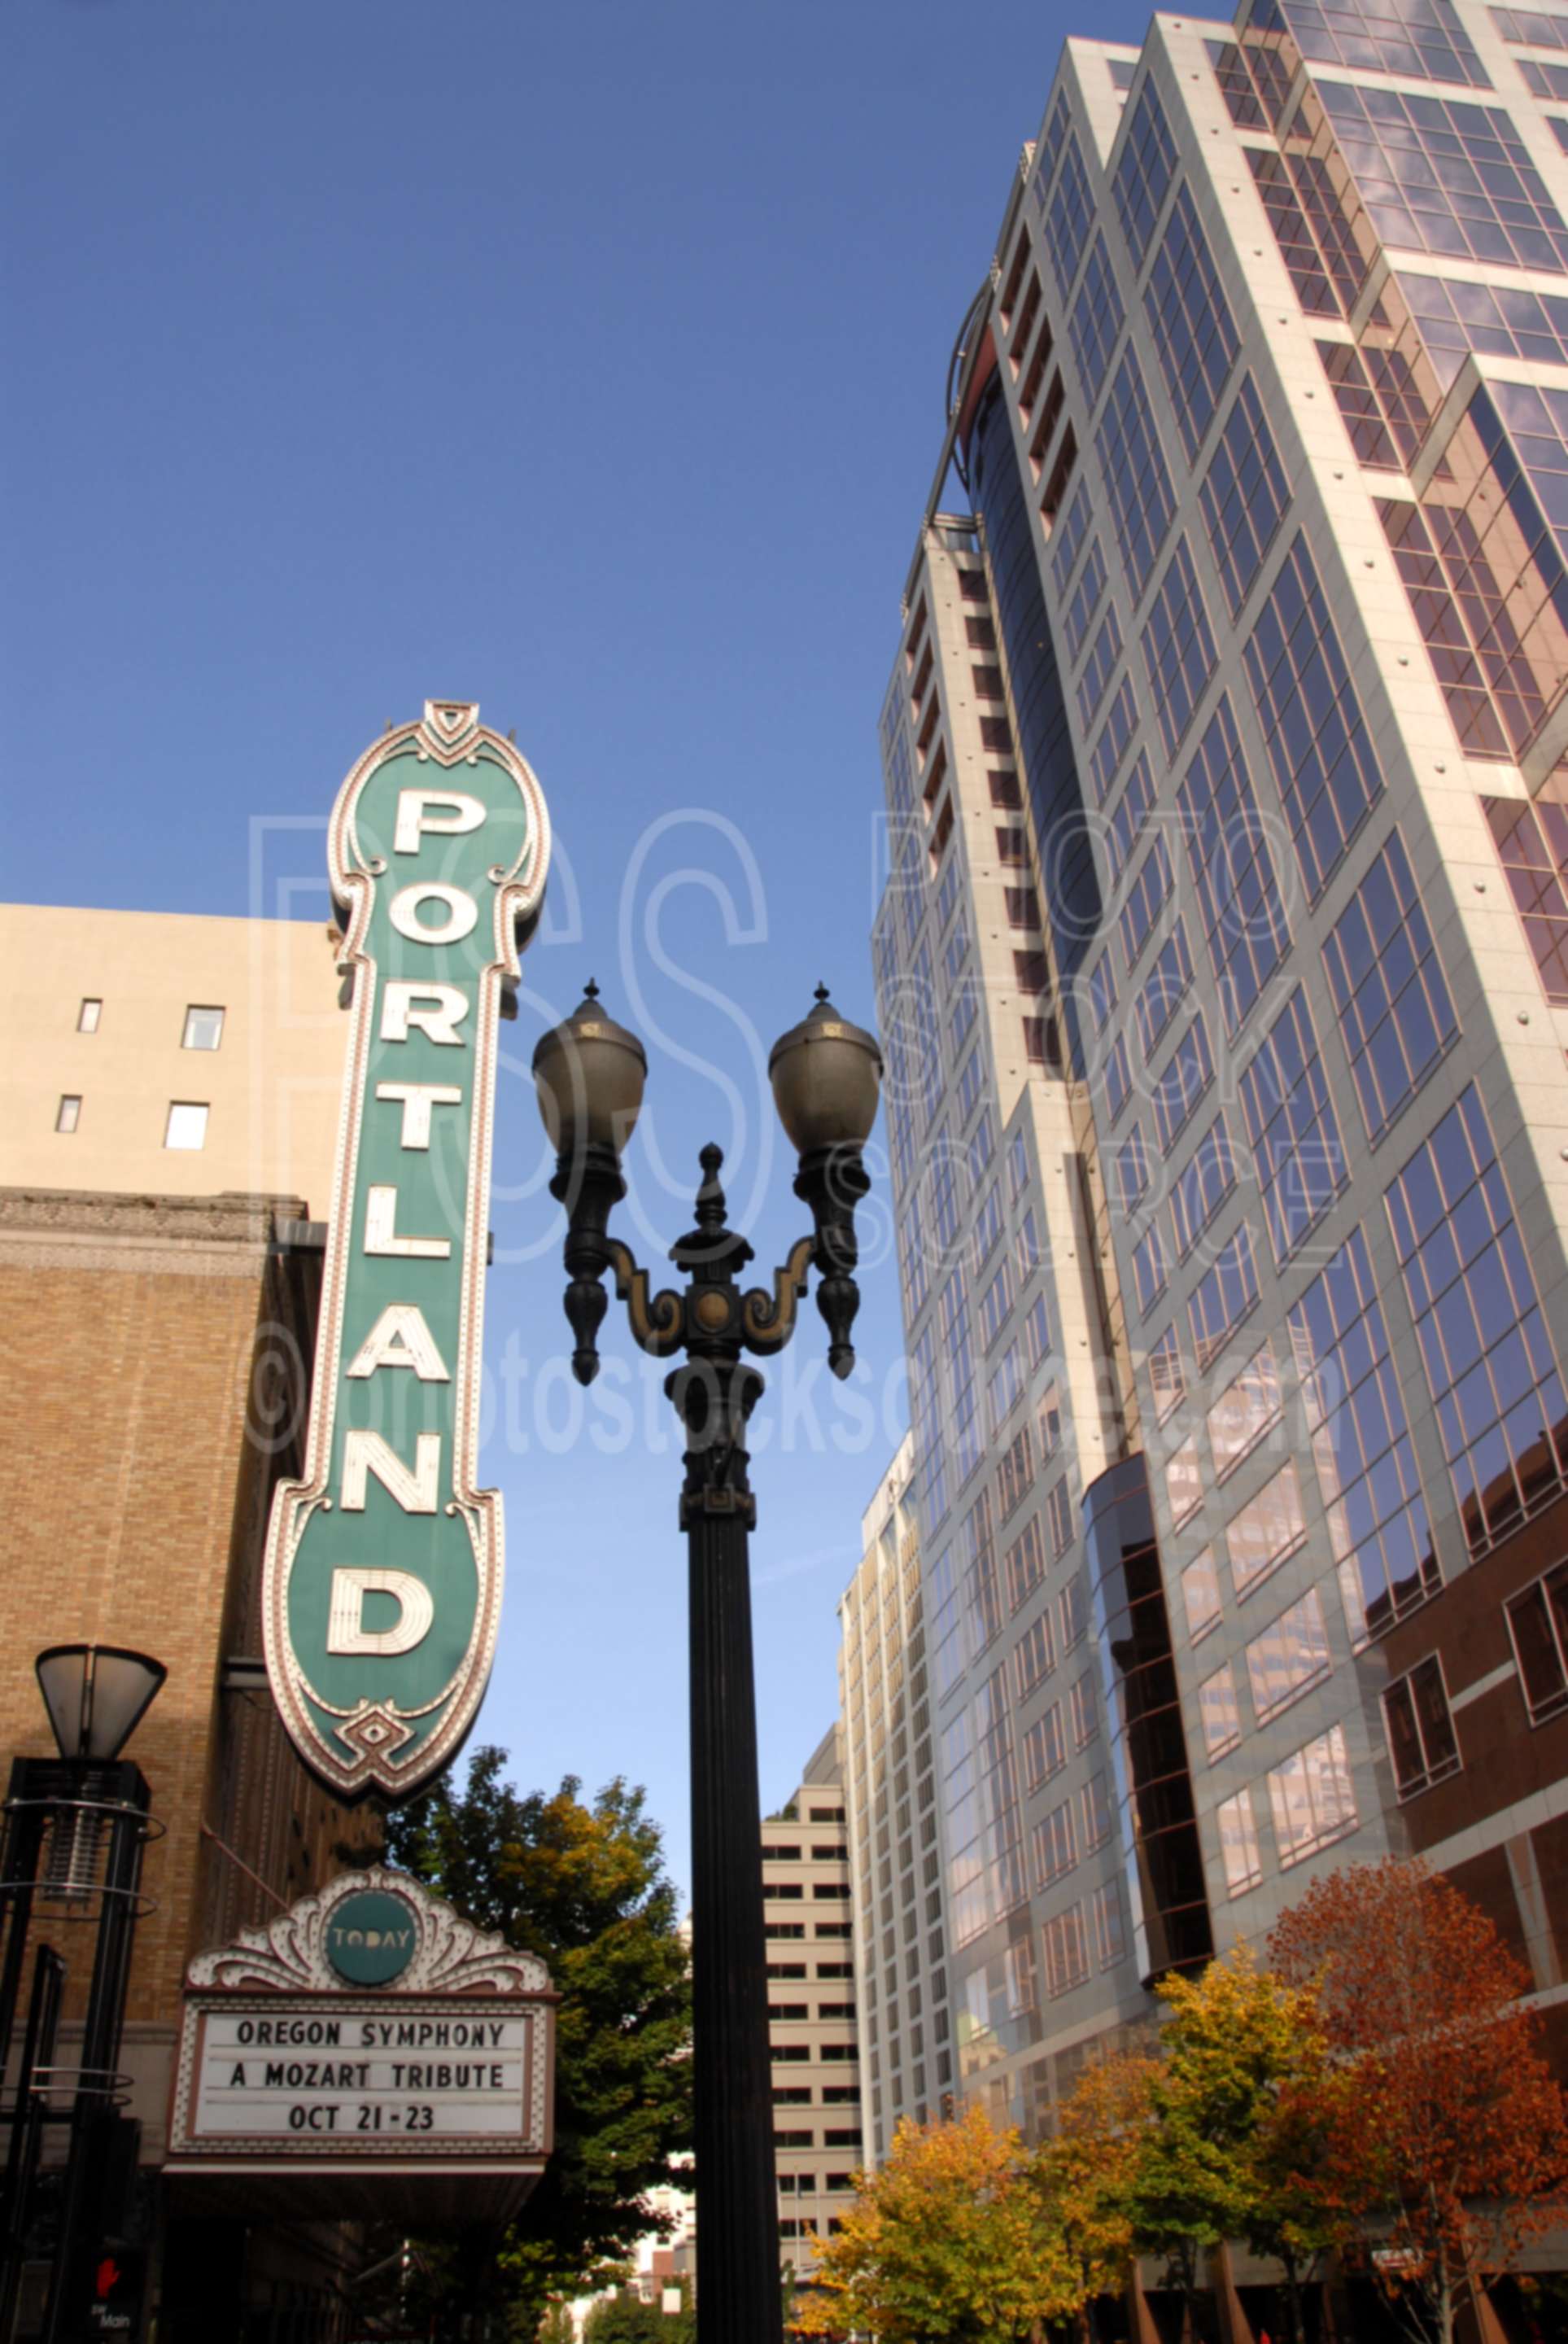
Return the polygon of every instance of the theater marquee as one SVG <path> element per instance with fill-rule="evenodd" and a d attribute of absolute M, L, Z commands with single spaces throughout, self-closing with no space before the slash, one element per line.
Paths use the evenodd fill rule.
<path fill-rule="evenodd" d="M 347 927 L 339 964 L 351 987 L 351 1024 L 322 1294 L 305 1477 L 278 1485 L 269 1526 L 262 1599 L 269 1682 L 290 1736 L 307 1763 L 341 1795 L 409 1796 L 457 1752 L 480 1702 L 495 1650 L 502 1581 L 501 1500 L 476 1484 L 483 1293 L 498 1019 L 544 894 L 549 852 L 548 813 L 532 770 L 511 744 L 478 723 L 477 705 L 436 702 L 419 722 L 390 730 L 350 771 L 332 811 L 327 864 Z"/>
<path fill-rule="evenodd" d="M 377 2184 L 378 2205 L 397 2175 L 419 2181 L 459 2172 L 488 2204 L 518 2202 L 543 2169 L 549 2150 L 554 1999 L 543 1964 L 475 1929 L 406 1876 L 380 1870 L 341 1875 L 324 1892 L 190 1965 L 171 2117 L 167 2173 L 188 2181 L 228 2173 L 254 2183 L 299 2174 Z"/>

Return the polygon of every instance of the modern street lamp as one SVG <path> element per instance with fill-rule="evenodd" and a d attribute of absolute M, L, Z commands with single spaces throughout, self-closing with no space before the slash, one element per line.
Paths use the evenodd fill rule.
<path fill-rule="evenodd" d="M 85 2317 L 89 2226 L 103 2227 L 103 2192 L 119 2092 L 118 2062 L 145 1844 L 154 1833 L 147 1781 L 120 1753 L 167 1676 L 163 1663 L 126 1649 L 84 1643 L 53 1647 L 37 1656 L 36 1672 L 60 1757 L 15 1759 L 5 1803 L 0 1890 L 5 1922 L 5 1954 L 0 1962 L 0 2076 L 8 2059 L 35 1896 L 86 1916 L 95 1901 L 99 1909 L 94 1962 L 72 2107 L 58 2238 L 42 2339 L 49 2344 L 77 2331 Z M 61 1965 L 51 1949 L 41 1946 L 27 2046 L 12 2110 L 13 2139 L 0 2233 L 0 2306 L 15 2301 L 39 2127 L 52 2087 L 70 2072 L 51 2065 Z"/>
<path fill-rule="evenodd" d="M 702 1147 L 695 1226 L 669 1252 L 686 1284 L 650 1296 L 648 1274 L 607 1230 L 611 1208 L 627 1194 L 619 1161 L 640 1111 L 648 1060 L 639 1041 L 604 1013 L 591 982 L 577 1011 L 541 1039 L 532 1060 L 542 1116 L 558 1160 L 550 1192 L 568 1207 L 566 1311 L 575 1337 L 574 1374 L 586 1385 L 598 1372 L 598 1332 L 608 1303 L 601 1280 L 611 1272 L 638 1346 L 656 1359 L 686 1354 L 664 1385 L 685 1430 L 685 1478 L 678 1518 L 689 1537 L 693 1868 L 694 2139 L 700 2320 L 715 2344 L 779 2344 L 781 2323 L 749 1562 L 756 1508 L 747 1476 L 747 1423 L 764 1380 L 741 1355 L 773 1356 L 789 1341 L 812 1267 L 834 1375 L 847 1377 L 855 1359 L 849 1338 L 859 1301 L 854 1211 L 870 1186 L 861 1157 L 876 1115 L 882 1061 L 873 1036 L 841 1018 L 820 986 L 813 1010 L 774 1046 L 769 1066 L 778 1113 L 800 1158 L 794 1191 L 811 1210 L 814 1232 L 795 1243 L 771 1288 L 741 1290 L 737 1276 L 754 1257 L 745 1237 L 728 1227 L 719 1147 Z"/>

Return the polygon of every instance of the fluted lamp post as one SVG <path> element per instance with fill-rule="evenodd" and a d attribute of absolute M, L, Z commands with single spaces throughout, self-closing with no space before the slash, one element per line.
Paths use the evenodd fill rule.
<path fill-rule="evenodd" d="M 586 1385 L 597 1375 L 607 1271 L 627 1308 L 633 1339 L 655 1359 L 685 1354 L 664 1385 L 685 1429 L 685 1476 L 678 1518 L 689 1537 L 693 1872 L 695 2170 L 699 2267 L 699 2319 L 709 2344 L 779 2344 L 781 2322 L 749 1562 L 756 1505 L 748 1480 L 747 1424 L 764 1381 L 742 1354 L 771 1357 L 790 1339 L 813 1268 L 833 1374 L 843 1379 L 854 1364 L 850 1336 L 859 1304 L 855 1208 L 869 1187 L 861 1155 L 877 1111 L 882 1060 L 873 1036 L 839 1016 L 821 986 L 811 1012 L 774 1046 L 769 1066 L 777 1108 L 800 1161 L 794 1187 L 814 1220 L 765 1289 L 738 1283 L 754 1250 L 728 1223 L 718 1146 L 702 1147 L 695 1226 L 669 1252 L 685 1284 L 650 1295 L 648 1274 L 608 1228 L 610 1210 L 626 1194 L 619 1161 L 640 1109 L 648 1061 L 639 1041 L 604 1013 L 591 982 L 577 1011 L 540 1040 L 533 1063 L 542 1116 L 559 1161 L 550 1192 L 568 1207 L 566 1310 L 574 1336 L 573 1372 Z"/>

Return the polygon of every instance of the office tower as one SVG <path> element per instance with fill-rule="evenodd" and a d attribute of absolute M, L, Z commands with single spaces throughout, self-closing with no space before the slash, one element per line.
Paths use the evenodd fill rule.
<path fill-rule="evenodd" d="M 960 333 L 937 484 L 917 545 L 881 730 L 890 814 L 889 884 L 874 934 L 900 1240 L 960 2087 L 1035 2127 L 1091 2041 L 1148 2011 L 1147 1982 L 1267 1928 L 1318 1872 L 1392 1851 L 1420 1850 L 1482 1901 L 1549 1985 L 1568 1946 L 1562 1850 L 1568 1764 L 1564 1220 L 1568 1220 L 1568 16 L 1441 0 L 1267 0 L 1231 25 L 1160 16 L 1140 51 L 1070 40 L 1008 197 L 990 274 Z M 955 470 L 970 510 L 940 509 Z"/>
<path fill-rule="evenodd" d="M 858 2051 L 850 1890 L 839 1726 L 833 1725 L 807 1763 L 800 1785 L 780 1811 L 761 1824 L 781 2265 L 800 2275 L 815 2265 L 817 2238 L 835 2229 L 862 2157 L 861 2095 Z"/>
<path fill-rule="evenodd" d="M 862 1561 L 840 1603 L 839 1711 L 855 1934 L 858 2002 L 868 2167 L 884 2159 L 900 2118 L 922 2125 L 951 2110 L 953 2063 L 946 1992 L 944 1924 L 936 1784 L 918 1536 L 910 1482 L 913 1439 L 907 1434 L 862 1519 Z"/>

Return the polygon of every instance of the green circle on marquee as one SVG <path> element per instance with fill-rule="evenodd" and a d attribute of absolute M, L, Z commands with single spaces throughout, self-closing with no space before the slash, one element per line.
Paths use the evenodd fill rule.
<path fill-rule="evenodd" d="M 325 1925 L 325 1947 L 328 1962 L 343 1979 L 357 1985 L 380 1985 L 391 1983 L 409 1965 L 418 1946 L 418 1920 L 414 1909 L 400 1897 L 380 1891 L 367 1890 L 347 1894 L 329 1912 Z"/>

